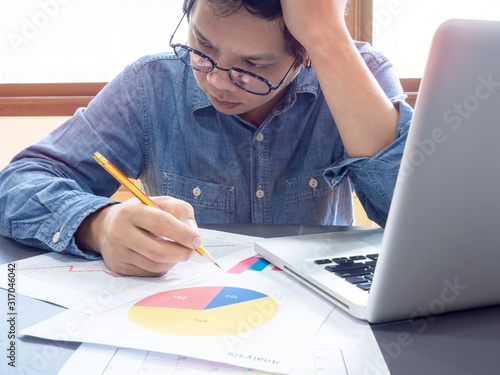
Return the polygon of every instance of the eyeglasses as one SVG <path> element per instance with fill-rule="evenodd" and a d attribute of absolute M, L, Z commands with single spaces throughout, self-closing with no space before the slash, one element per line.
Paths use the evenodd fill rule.
<path fill-rule="evenodd" d="M 191 68 L 204 73 L 210 73 L 216 68 L 220 70 L 228 72 L 229 77 L 233 84 L 243 90 L 252 94 L 264 96 L 269 94 L 272 90 L 276 90 L 281 86 L 285 79 L 296 63 L 299 56 L 297 56 L 281 81 L 276 87 L 266 79 L 246 70 L 234 67 L 228 69 L 219 67 L 211 58 L 200 52 L 186 45 L 175 43 L 177 44 L 171 44 L 175 34 L 186 14 L 185 12 L 170 39 L 170 44 L 179 60 Z"/>

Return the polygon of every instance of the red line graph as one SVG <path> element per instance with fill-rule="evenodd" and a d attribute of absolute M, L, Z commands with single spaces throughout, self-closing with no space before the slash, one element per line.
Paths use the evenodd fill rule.
<path fill-rule="evenodd" d="M 46 269 L 65 268 L 69 268 L 68 272 L 73 273 L 81 273 L 98 272 L 102 272 L 111 276 L 119 278 L 120 277 L 126 277 L 128 276 L 117 275 L 110 272 L 106 270 L 74 270 L 75 265 L 64 265 L 62 266 L 55 266 L 41 267 L 37 267 L 20 269 L 17 271 L 38 270 Z"/>

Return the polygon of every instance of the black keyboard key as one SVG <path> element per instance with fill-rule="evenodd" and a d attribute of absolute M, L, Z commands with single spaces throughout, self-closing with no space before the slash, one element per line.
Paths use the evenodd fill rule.
<path fill-rule="evenodd" d="M 336 272 L 346 270 L 363 269 L 368 267 L 364 265 L 365 264 L 352 262 L 353 263 L 346 263 L 335 265 L 329 266 L 327 266 L 324 268 L 331 272 Z"/>
<path fill-rule="evenodd" d="M 349 259 L 352 260 L 362 260 L 366 259 L 366 257 L 362 255 L 359 255 L 355 256 L 350 256 Z"/>
<path fill-rule="evenodd" d="M 338 264 L 343 264 L 354 263 L 354 261 L 353 260 L 345 259 L 341 259 L 343 260 L 339 260 L 333 261 Z"/>
<path fill-rule="evenodd" d="M 366 291 L 370 291 L 373 275 L 379 254 L 369 254 L 367 255 L 358 255 L 346 257 L 340 257 L 332 258 L 332 261 L 337 264 L 328 265 L 324 268 L 339 277 L 343 278 L 348 282 Z M 316 264 L 325 264 L 332 263 L 325 259 L 320 259 L 315 261 Z"/>
<path fill-rule="evenodd" d="M 357 283 L 356 286 L 361 289 L 367 291 L 369 291 L 371 287 L 371 283 L 367 282 L 368 283 Z"/>
<path fill-rule="evenodd" d="M 314 263 L 320 265 L 325 264 L 329 264 L 333 262 L 329 259 L 317 259 L 319 260 L 315 260 Z"/>
<path fill-rule="evenodd" d="M 340 277 L 345 278 L 352 276 L 362 276 L 370 274 L 371 272 L 367 270 L 363 269 L 354 269 L 350 270 L 347 270 L 335 272 L 336 275 Z"/>
<path fill-rule="evenodd" d="M 363 277 L 361 276 L 351 276 L 344 279 L 346 280 L 346 281 L 352 284 L 365 283 L 368 281 Z"/>

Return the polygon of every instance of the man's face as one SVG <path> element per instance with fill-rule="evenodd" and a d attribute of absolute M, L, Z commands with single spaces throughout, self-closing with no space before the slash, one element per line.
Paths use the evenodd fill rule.
<path fill-rule="evenodd" d="M 279 20 L 268 21 L 264 19 L 253 16 L 245 10 L 229 16 L 221 18 L 213 14 L 211 9 L 204 0 L 198 0 L 194 6 L 191 14 L 188 40 L 191 47 L 203 53 L 211 58 L 222 68 L 227 68 L 235 67 L 246 70 L 267 79 L 274 85 L 278 84 L 294 61 L 294 57 L 286 54 L 282 26 Z M 194 70 L 195 77 L 199 85 L 208 96 L 214 107 L 220 112 L 231 115 L 239 115 L 244 119 L 258 126 L 279 101 L 283 95 L 288 84 L 295 76 L 299 69 L 293 69 L 287 76 L 282 86 L 264 97 L 246 92 L 233 84 L 227 72 L 215 68 L 211 73 L 205 73 Z"/>

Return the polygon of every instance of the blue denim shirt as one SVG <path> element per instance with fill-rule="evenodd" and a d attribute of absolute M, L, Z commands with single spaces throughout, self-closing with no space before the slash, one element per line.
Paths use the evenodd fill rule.
<path fill-rule="evenodd" d="M 353 221 L 352 191 L 355 190 L 370 218 L 383 226 L 386 221 L 409 125 L 413 111 L 407 103 L 391 63 L 368 44 L 357 42 L 357 46 L 367 65 L 400 114 L 396 141 L 372 158 L 349 158 L 347 154 L 313 69 L 303 69 L 292 83 L 282 100 L 258 128 L 236 116 L 225 115 L 216 111 L 196 82 L 192 70 L 169 53 L 145 57 L 129 66 L 102 90 L 87 107 L 77 110 L 74 116 L 38 143 L 22 151 L 0 174 L 0 206 L 4 210 L 0 223 L 0 233 L 31 246 L 96 258 L 97 254 L 78 249 L 72 235 L 86 216 L 113 201 L 108 198 L 117 190 L 118 184 L 91 156 L 98 151 L 130 178 L 140 178 L 150 196 L 167 195 L 187 201 L 193 206 L 197 223 L 250 223 L 351 225 Z"/>

